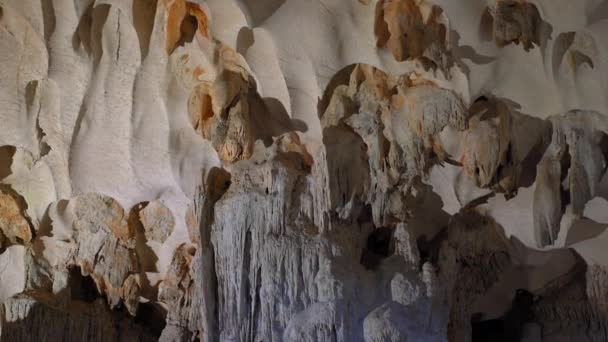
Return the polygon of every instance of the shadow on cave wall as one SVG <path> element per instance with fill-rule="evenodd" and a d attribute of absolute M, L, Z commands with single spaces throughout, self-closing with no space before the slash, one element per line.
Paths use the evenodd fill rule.
<path fill-rule="evenodd" d="M 286 0 L 242 0 L 235 3 L 241 7 L 244 13 L 248 14 L 249 24 L 252 27 L 256 27 L 262 24 L 270 17 L 284 4 Z"/>
<path fill-rule="evenodd" d="M 545 252 L 536 251 L 532 253 L 572 253 L 576 264 L 571 270 L 558 278 L 553 279 L 540 288 L 512 288 L 510 294 L 512 298 L 511 304 L 503 314 L 496 318 L 488 319 L 480 312 L 473 312 L 470 318 L 472 342 L 491 341 L 506 342 L 555 340 L 574 341 L 604 341 L 608 338 L 606 334 L 608 313 L 607 306 L 600 300 L 605 297 L 604 284 L 608 278 L 608 274 L 599 267 L 588 266 L 581 256 L 572 248 Z M 550 269 L 560 272 L 559 265 L 548 265 L 540 264 L 536 266 L 525 266 L 524 273 L 518 275 L 525 278 L 522 282 L 531 284 Z M 513 270 L 512 266 L 504 270 L 503 275 Z M 505 277 L 500 277 L 499 282 L 507 281 Z"/>
<path fill-rule="evenodd" d="M 269 97 L 263 98 L 258 91 L 254 80 L 250 81 L 254 90 L 249 93 L 248 101 L 250 106 L 252 123 L 254 130 L 256 139 L 261 139 L 267 147 L 272 144 L 273 138 L 289 132 L 306 132 L 308 129 L 307 124 L 300 120 L 291 118 L 284 106 L 278 99 Z"/>
<path fill-rule="evenodd" d="M 15 155 L 16 149 L 14 146 L 6 145 L 4 146 L 0 146 L 0 181 L 11 174 L 11 169 L 14 153 Z"/>
<path fill-rule="evenodd" d="M 377 270 L 383 260 L 394 254 L 394 229 L 387 227 L 379 227 L 374 229 L 369 235 L 366 242 L 366 245 L 362 252 L 360 260 L 360 264 L 364 266 L 368 270 Z"/>
<path fill-rule="evenodd" d="M 157 341 L 164 326 L 164 321 L 156 321 L 148 327 L 144 327 L 141 323 L 137 322 L 124 310 L 110 312 L 100 301 L 88 304 L 84 302 L 70 302 L 68 308 L 63 308 L 47 304 L 27 295 L 23 294 L 9 299 L 9 304 L 18 306 L 27 310 L 25 316 L 12 321 L 3 321 L 0 341 L 5 342 L 24 341 L 54 341 Z M 151 310 L 146 310 L 146 314 L 141 316 L 151 315 Z"/>
<path fill-rule="evenodd" d="M 517 289 L 511 306 L 507 313 L 498 319 L 486 320 L 480 320 L 479 315 L 475 315 L 471 318 L 472 336 L 472 342 L 484 342 L 488 341 L 505 342 L 518 342 L 522 340 L 524 333 L 524 325 L 534 322 L 534 305 L 539 301 L 532 293 L 523 289 Z"/>
<path fill-rule="evenodd" d="M 111 311 L 106 302 L 106 298 L 99 293 L 93 279 L 89 276 L 82 275 L 80 268 L 75 266 L 68 269 L 68 286 L 57 294 L 46 293 L 40 290 L 33 290 L 18 294 L 8 299 L 4 303 L 6 315 L 2 315 L 0 341 L 25 341 L 157 341 L 165 326 L 166 310 L 154 303 L 140 303 L 135 317 L 131 316 L 123 305 Z M 8 305 L 11 309 L 7 310 Z"/>

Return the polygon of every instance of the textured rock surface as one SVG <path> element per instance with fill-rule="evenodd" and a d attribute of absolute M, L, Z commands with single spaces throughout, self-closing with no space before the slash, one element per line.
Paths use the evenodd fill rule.
<path fill-rule="evenodd" d="M 608 339 L 608 256 L 605 251 L 608 202 L 608 71 L 606 67 L 608 7 L 602 0 L 65 0 L 0 0 L 0 341 L 501 341 L 603 341 Z"/>

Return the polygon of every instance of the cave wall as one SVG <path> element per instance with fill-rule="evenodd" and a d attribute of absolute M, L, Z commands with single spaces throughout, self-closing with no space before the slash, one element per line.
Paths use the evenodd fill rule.
<path fill-rule="evenodd" d="M 602 341 L 608 339 L 606 279 L 608 130 L 608 74 L 606 69 L 608 6 L 602 0 L 206 0 L 0 0 L 0 340 L 201 341 Z"/>

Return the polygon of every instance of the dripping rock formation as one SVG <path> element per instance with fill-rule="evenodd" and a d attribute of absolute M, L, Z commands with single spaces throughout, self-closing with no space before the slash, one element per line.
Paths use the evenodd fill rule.
<path fill-rule="evenodd" d="M 576 341 L 608 341 L 608 59 L 608 1 L 597 0 L 0 0 L 0 341 L 455 341 Z"/>

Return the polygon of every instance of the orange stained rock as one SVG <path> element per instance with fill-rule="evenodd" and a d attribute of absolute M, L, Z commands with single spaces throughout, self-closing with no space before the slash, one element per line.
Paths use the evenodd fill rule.
<path fill-rule="evenodd" d="M 198 81 L 201 75 L 202 76 L 204 74 L 204 70 L 200 67 L 198 66 L 196 67 L 195 67 L 192 73 L 193 73 L 194 78 Z"/>
<path fill-rule="evenodd" d="M 196 34 L 200 34 L 203 37 L 210 39 L 211 35 L 209 25 L 209 19 L 203 9 L 198 4 L 182 0 L 168 0 L 165 2 L 166 12 L 166 21 L 165 25 L 166 39 L 166 50 L 168 54 L 171 54 L 177 46 L 181 45 L 186 41 L 191 41 Z"/>
<path fill-rule="evenodd" d="M 188 14 L 196 18 L 197 24 L 197 31 L 201 34 L 206 38 L 211 38 L 209 23 L 209 19 L 204 11 L 199 4 L 188 2 L 186 2 Z"/>
<path fill-rule="evenodd" d="M 0 191 L 0 228 L 1 234 L 13 244 L 21 244 L 25 242 L 29 242 L 32 238 L 32 234 L 28 222 L 23 215 L 22 211 L 16 199 L 9 194 Z"/>
<path fill-rule="evenodd" d="M 440 22 L 440 18 L 443 13 L 442 9 L 435 5 L 430 5 L 430 12 L 426 16 L 421 7 L 425 5 L 425 1 L 405 0 L 380 0 L 377 4 L 376 10 L 375 33 L 377 37 L 377 47 L 388 47 L 397 61 L 403 61 L 423 57 L 426 50 L 434 44 L 438 44 L 444 50 L 446 50 L 447 27 Z"/>
<path fill-rule="evenodd" d="M 391 97 L 391 106 L 393 109 L 394 110 L 399 110 L 403 108 L 405 104 L 405 97 L 401 94 L 396 94 Z"/>
<path fill-rule="evenodd" d="M 127 218 L 125 214 L 124 210 L 120 204 L 115 200 L 109 197 L 106 199 L 106 203 L 111 209 L 111 211 L 115 214 L 108 217 L 107 220 L 108 227 L 110 228 L 112 233 L 120 240 L 126 243 L 134 238 L 134 232 L 131 232 L 129 227 L 127 223 Z"/>
<path fill-rule="evenodd" d="M 478 186 L 487 187 L 494 185 L 493 182 L 496 178 L 496 174 L 500 168 L 506 166 L 507 155 L 511 141 L 511 136 L 512 118 L 509 108 L 501 101 L 493 101 L 488 103 L 484 102 L 472 104 L 470 111 L 472 114 L 469 120 L 469 127 L 463 138 L 464 149 L 461 160 L 463 165 L 464 170 L 475 182 Z"/>
<path fill-rule="evenodd" d="M 353 78 L 357 83 L 366 85 L 365 86 L 373 93 L 376 98 L 389 98 L 396 93 L 396 82 L 391 76 L 376 68 L 370 65 L 358 65 L 353 72 Z"/>
<path fill-rule="evenodd" d="M 90 227 L 102 228 L 112 233 L 116 238 L 129 245 L 133 240 L 135 236 L 135 231 L 129 227 L 126 214 L 122 206 L 114 199 L 108 196 L 92 193 L 79 196 L 76 203 L 75 212 L 79 229 L 91 229 Z"/>
<path fill-rule="evenodd" d="M 194 205 L 191 205 L 187 210 L 185 216 L 186 227 L 187 227 L 189 237 L 192 243 L 199 244 L 200 242 L 199 225 L 199 221 Z"/>
<path fill-rule="evenodd" d="M 410 87 L 425 85 L 428 85 L 438 87 L 437 83 L 433 81 L 423 77 L 420 73 L 413 71 L 401 77 L 400 82 L 402 82 L 405 86 Z"/>
<path fill-rule="evenodd" d="M 312 167 L 314 162 L 313 158 L 307 150 L 305 145 L 301 143 L 299 136 L 294 132 L 290 132 L 280 137 L 278 145 L 280 150 L 285 153 L 296 153 L 301 155 L 304 163 L 307 167 Z"/>
<path fill-rule="evenodd" d="M 203 82 L 194 87 L 191 93 L 189 101 L 189 112 L 192 124 L 199 134 L 211 142 L 222 160 L 231 162 L 242 159 L 249 159 L 253 150 L 254 135 L 251 122 L 248 95 L 251 87 L 248 80 L 242 76 L 247 71 L 232 64 L 236 71 L 226 68 L 222 74 L 211 84 Z"/>
<path fill-rule="evenodd" d="M 495 8 L 493 21 L 494 39 L 499 47 L 503 47 L 512 43 L 519 44 L 521 42 L 526 52 L 533 48 L 535 44 L 540 46 L 540 39 L 539 32 L 542 21 L 539 10 L 534 4 L 530 3 L 526 0 L 497 0 Z"/>
<path fill-rule="evenodd" d="M 188 109 L 190 114 L 191 122 L 195 130 L 201 134 L 203 134 L 204 124 L 206 121 L 214 116 L 213 104 L 211 94 L 211 90 L 208 84 L 202 83 L 194 87 L 189 98 Z"/>

